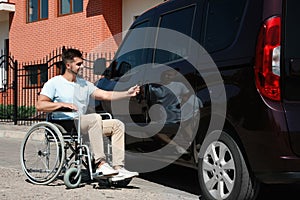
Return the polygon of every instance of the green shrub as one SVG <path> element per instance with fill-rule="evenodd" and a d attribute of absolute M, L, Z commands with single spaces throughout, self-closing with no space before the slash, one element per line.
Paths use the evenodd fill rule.
<path fill-rule="evenodd" d="M 29 118 L 35 115 L 36 111 L 36 108 L 33 106 L 19 106 L 18 109 L 18 118 L 22 119 Z M 13 105 L 6 105 L 0 104 L 0 119 L 13 119 L 14 113 L 14 109 Z"/>
<path fill-rule="evenodd" d="M 6 105 L 0 104 L 0 119 L 12 119 L 13 117 L 13 105 Z"/>

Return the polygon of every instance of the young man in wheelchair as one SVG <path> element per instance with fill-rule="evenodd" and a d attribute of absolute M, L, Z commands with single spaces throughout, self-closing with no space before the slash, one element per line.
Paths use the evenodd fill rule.
<path fill-rule="evenodd" d="M 130 172 L 124 168 L 125 155 L 124 136 L 125 130 L 124 125 L 120 120 L 114 119 L 103 120 L 99 114 L 94 113 L 90 114 L 86 114 L 89 98 L 91 97 L 97 100 L 116 100 L 124 98 L 129 98 L 135 96 L 139 93 L 140 89 L 137 85 L 130 88 L 126 91 L 117 92 L 115 91 L 106 91 L 98 88 L 91 83 L 77 76 L 83 66 L 83 62 L 82 53 L 76 49 L 65 49 L 62 54 L 62 59 L 65 65 L 65 71 L 63 75 L 59 75 L 52 78 L 44 85 L 39 96 L 36 108 L 40 111 L 49 112 L 64 108 L 75 110 L 76 112 L 65 112 L 53 113 L 60 116 L 52 115 L 53 118 L 58 117 L 60 118 L 65 116 L 72 117 L 79 113 L 81 117 L 80 127 L 83 134 L 87 133 L 88 135 L 94 158 L 97 173 L 103 176 L 112 176 L 112 181 L 117 181 L 138 176 L 138 172 Z M 103 145 L 103 136 L 111 136 L 112 144 L 112 167 L 107 163 Z"/>

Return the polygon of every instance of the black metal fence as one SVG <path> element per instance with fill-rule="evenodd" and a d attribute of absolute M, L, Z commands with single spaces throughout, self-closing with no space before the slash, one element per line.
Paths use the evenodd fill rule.
<path fill-rule="evenodd" d="M 51 78 L 62 73 L 64 69 L 61 59 L 62 48 L 58 48 L 50 53 L 50 54 L 43 59 L 36 61 L 20 63 L 12 56 L 3 51 L 0 52 L 0 122 L 12 122 L 15 124 L 29 125 L 37 121 L 45 121 L 45 113 L 36 111 L 35 107 L 38 95 L 44 83 Z M 99 60 L 99 58 L 105 58 L 108 63 L 113 59 L 115 53 L 83 53 L 84 61 L 83 77 L 90 82 L 96 82 L 100 77 L 99 71 L 95 66 L 95 61 Z"/>

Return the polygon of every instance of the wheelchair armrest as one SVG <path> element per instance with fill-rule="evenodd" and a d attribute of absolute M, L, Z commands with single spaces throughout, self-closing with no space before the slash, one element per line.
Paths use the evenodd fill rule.
<path fill-rule="evenodd" d="M 51 112 L 77 112 L 77 111 L 72 109 L 63 107 L 64 108 L 60 108 L 53 111 Z"/>
<path fill-rule="evenodd" d="M 78 111 L 68 108 L 61 108 L 57 109 L 51 112 L 48 112 L 47 115 L 46 120 L 48 121 L 52 121 L 56 120 L 54 121 L 65 120 L 73 120 L 74 118 L 74 116 L 68 116 L 68 115 L 57 117 L 57 115 L 54 119 L 53 116 L 54 114 L 65 113 L 77 113 L 78 115 Z"/>
<path fill-rule="evenodd" d="M 101 115 L 102 119 L 112 119 L 113 118 L 111 114 L 107 112 L 99 112 L 97 113 Z"/>

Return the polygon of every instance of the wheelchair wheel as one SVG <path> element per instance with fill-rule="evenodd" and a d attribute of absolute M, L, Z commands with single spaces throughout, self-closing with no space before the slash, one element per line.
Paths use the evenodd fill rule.
<path fill-rule="evenodd" d="M 67 187 L 68 188 L 72 189 L 78 187 L 81 181 L 81 177 L 82 177 L 80 173 L 76 179 L 77 172 L 78 174 L 78 169 L 76 168 L 69 168 L 64 175 L 64 182 Z"/>
<path fill-rule="evenodd" d="M 64 146 L 64 141 L 61 133 L 58 128 L 54 125 L 48 122 L 39 122 L 31 127 L 27 133 L 21 145 L 20 160 L 23 171 L 29 180 L 31 182 L 35 184 L 41 184 L 45 185 L 50 183 L 58 176 L 62 169 L 65 157 Z"/>

